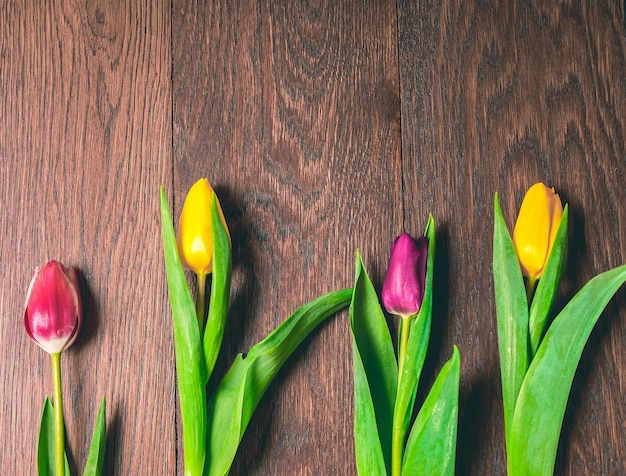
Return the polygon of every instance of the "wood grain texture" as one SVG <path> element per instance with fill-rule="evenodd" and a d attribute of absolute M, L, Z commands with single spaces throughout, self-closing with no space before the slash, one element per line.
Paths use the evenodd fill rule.
<path fill-rule="evenodd" d="M 215 376 L 223 375 L 235 356 L 263 338 L 299 306 L 323 293 L 352 285 L 355 249 L 360 248 L 375 284 L 380 287 L 392 239 L 403 230 L 418 235 L 433 212 L 438 231 L 434 324 L 419 401 L 456 343 L 462 360 L 457 474 L 505 474 L 506 463 L 491 269 L 493 192 L 499 192 L 504 213 L 511 226 L 526 187 L 539 180 L 552 184 L 571 207 L 570 254 L 559 307 L 594 275 L 626 261 L 626 39 L 623 1 L 487 2 L 360 0 L 250 0 L 109 2 L 102 0 L 5 1 L 0 9 L 0 235 L 0 380 L 5 403 L 0 410 L 3 474 L 27 475 L 35 473 L 36 437 L 42 403 L 51 390 L 49 357 L 26 337 L 22 325 L 23 302 L 33 267 L 54 258 L 81 269 L 86 322 L 78 342 L 63 357 L 65 405 L 72 474 L 81 474 L 100 397 L 108 399 L 107 474 L 183 474 L 170 315 L 160 245 L 158 185 L 164 185 L 176 217 L 191 183 L 207 176 L 220 197 L 233 238 L 234 282 L 228 326 Z M 352 436 L 352 364 L 348 314 L 344 311 L 321 326 L 287 362 L 258 408 L 245 435 L 231 475 L 356 474 Z M 584 352 L 565 417 L 556 474 L 626 475 L 626 291 L 621 290 L 602 316 Z"/>
<path fill-rule="evenodd" d="M 170 18 L 169 2 L 5 2 L 0 10 L 0 75 L 2 127 L 0 131 L 0 229 L 3 272 L 0 281 L 0 378 L 4 403 L 0 411 L 3 450 L 0 459 L 3 474 L 28 475 L 36 474 L 36 442 L 43 400 L 52 390 L 49 357 L 28 339 L 23 329 L 23 304 L 33 268 L 55 258 L 80 270 L 85 316 L 80 338 L 62 359 L 68 454 L 74 474 L 82 474 L 101 397 L 107 397 L 107 474 L 174 474 L 176 453 L 170 442 L 176 440 L 173 350 L 168 322 L 166 293 L 161 271 L 161 253 L 158 213 L 158 184 L 170 184 L 171 145 Z"/>
<path fill-rule="evenodd" d="M 234 268 L 234 296 L 218 375 L 222 374 L 237 352 L 244 351 L 264 337 L 298 307 L 325 292 L 353 285 L 355 249 L 359 246 L 372 273 L 379 281 L 392 238 L 401 231 L 401 181 L 396 22 L 394 2 L 327 1 L 313 3 L 282 1 L 241 2 L 217 1 L 206 6 L 190 2 L 175 2 L 173 14 L 174 168 L 176 207 L 179 211 L 187 189 L 198 177 L 208 176 L 221 199 L 233 238 Z M 353 474 L 351 343 L 347 311 L 322 326 L 288 362 L 259 408 L 245 436 L 232 474 Z"/>
<path fill-rule="evenodd" d="M 571 246 L 562 299 L 568 299 L 594 275 L 626 261 L 626 152 L 624 141 L 626 126 L 626 71 L 622 2 L 400 2 L 398 7 L 402 111 L 402 134 L 405 217 L 409 226 L 427 210 L 432 210 L 444 233 L 444 248 L 439 291 L 445 304 L 440 304 L 441 348 L 430 350 L 437 365 L 447 357 L 451 344 L 459 345 L 462 358 L 460 433 L 457 468 L 461 474 L 503 474 L 506 468 L 491 264 L 493 192 L 499 192 L 503 210 L 511 226 L 526 188 L 540 180 L 553 185 L 571 208 Z M 556 474 L 626 474 L 626 445 L 624 390 L 626 379 L 623 347 L 626 340 L 626 295 L 622 289 L 600 320 L 583 355 L 567 411 L 557 464 Z"/>

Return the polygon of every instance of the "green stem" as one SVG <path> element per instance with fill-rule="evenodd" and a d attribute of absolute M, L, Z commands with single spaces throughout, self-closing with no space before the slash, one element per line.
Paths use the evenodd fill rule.
<path fill-rule="evenodd" d="M 392 476 L 400 476 L 401 474 L 405 433 L 404 426 L 405 415 L 398 412 L 394 411 L 394 417 L 392 436 Z M 403 375 L 403 369 L 406 356 L 406 350 L 408 341 L 411 319 L 404 316 L 401 320 L 398 357 L 398 390 L 401 386 L 401 382 Z"/>
<path fill-rule="evenodd" d="M 526 290 L 528 306 L 530 308 L 536 285 L 537 284 L 538 278 L 528 276 L 526 283 Z"/>
<path fill-rule="evenodd" d="M 201 336 L 204 329 L 205 321 L 205 290 L 206 286 L 207 274 L 205 273 L 197 273 L 197 288 L 196 309 L 196 313 Z"/>
<path fill-rule="evenodd" d="M 405 359 L 406 355 L 406 349 L 408 341 L 410 325 L 410 318 L 403 317 L 401 320 L 400 338 L 399 347 L 398 360 L 399 364 L 398 371 L 398 381 L 399 383 L 402 373 Z"/>
<path fill-rule="evenodd" d="M 60 357 L 62 353 L 51 354 L 52 362 L 53 389 L 54 427 L 55 461 L 56 475 L 61 476 L 65 474 L 64 455 L 65 455 L 64 446 L 64 430 L 63 415 L 62 394 L 61 371 Z"/>

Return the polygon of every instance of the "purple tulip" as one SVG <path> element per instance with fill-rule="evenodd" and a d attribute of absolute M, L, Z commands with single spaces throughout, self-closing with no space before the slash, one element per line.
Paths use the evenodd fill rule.
<path fill-rule="evenodd" d="M 402 234 L 397 238 L 392 246 L 387 274 L 383 283 L 382 300 L 385 307 L 389 313 L 405 317 L 413 316 L 418 313 L 422 303 L 425 287 L 426 268 L 428 252 L 428 242 L 424 236 L 415 241 L 409 234 Z"/>
<path fill-rule="evenodd" d="M 42 348 L 50 354 L 60 353 L 67 348 L 75 341 L 82 322 L 82 309 L 76 272 L 73 268 L 67 269 L 60 263 L 56 261 L 50 261 L 40 270 L 36 268 L 26 298 L 24 317 L 24 323 L 27 334 Z"/>

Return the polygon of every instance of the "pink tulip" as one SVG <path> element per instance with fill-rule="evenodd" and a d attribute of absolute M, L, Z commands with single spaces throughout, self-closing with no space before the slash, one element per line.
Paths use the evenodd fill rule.
<path fill-rule="evenodd" d="M 428 253 L 428 244 L 425 236 L 416 241 L 408 234 L 402 234 L 397 238 L 392 247 L 387 273 L 383 284 L 382 297 L 383 304 L 389 313 L 405 317 L 417 315 L 421 306 L 424 294 L 427 257 Z"/>
<path fill-rule="evenodd" d="M 36 268 L 27 293 L 24 316 L 24 323 L 27 334 L 42 348 L 48 353 L 53 354 L 59 353 L 68 348 L 76 340 L 82 321 L 82 308 L 76 272 L 73 268 L 67 269 L 60 263 L 56 261 L 50 261 L 40 270 Z"/>

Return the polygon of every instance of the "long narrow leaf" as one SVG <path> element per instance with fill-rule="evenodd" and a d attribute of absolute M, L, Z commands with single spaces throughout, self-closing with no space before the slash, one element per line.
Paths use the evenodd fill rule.
<path fill-rule="evenodd" d="M 455 467 L 456 448 L 458 419 L 458 405 L 460 362 L 459 350 L 454 346 L 453 354 L 450 360 L 444 364 L 423 405 L 418 414 L 408 439 L 402 469 L 402 475 L 406 476 L 425 475 L 453 475 Z"/>
<path fill-rule="evenodd" d="M 403 441 L 407 433 L 411 418 L 420 377 L 427 351 L 430 337 L 432 314 L 433 286 L 436 244 L 436 235 L 434 219 L 431 214 L 426 227 L 425 234 L 428 241 L 428 254 L 424 298 L 418 315 L 411 320 L 409 336 L 406 351 L 406 357 L 399 383 L 394 412 L 394 425 L 401 427 Z"/>
<path fill-rule="evenodd" d="M 54 414 L 53 405 L 47 396 L 44 403 L 40 425 L 40 429 L 38 441 L 38 452 L 37 456 L 38 468 L 38 476 L 56 476 L 54 444 Z M 65 454 L 65 475 L 68 476 L 70 475 L 69 463 Z"/>
<path fill-rule="evenodd" d="M 555 319 L 548 330 L 529 369 L 520 391 L 512 425 L 512 442 L 509 454 L 509 475 L 552 475 L 561 427 L 572 382 L 584 347 L 596 322 L 609 301 L 626 280 L 626 264 L 595 277 L 584 286 Z"/>
<path fill-rule="evenodd" d="M 106 401 L 104 397 L 101 403 L 96 422 L 85 469 L 83 476 L 99 476 L 102 474 L 106 449 Z"/>
<path fill-rule="evenodd" d="M 235 361 L 216 389 L 208 404 L 208 413 L 210 421 L 210 430 L 208 442 L 209 454 L 206 474 L 220 476 L 227 474 L 234 458 L 240 441 L 254 411 L 267 388 L 289 356 L 314 328 L 326 319 L 349 304 L 352 290 L 348 289 L 329 293 L 301 307 L 262 341 L 253 346 L 245 358 L 240 354 L 236 357 Z"/>
<path fill-rule="evenodd" d="M 48 397 L 46 397 L 42 413 L 38 443 L 38 472 L 39 476 L 44 476 L 53 475 L 55 471 L 54 446 L 54 420 L 52 403 Z"/>
<path fill-rule="evenodd" d="M 214 367 L 221 347 L 227 316 L 230 292 L 232 262 L 230 240 L 226 229 L 223 224 L 218 211 L 218 201 L 214 199 L 211 211 L 213 255 L 213 264 L 210 299 L 207 322 L 203 339 L 203 348 L 206 362 L 207 374 L 207 382 L 210 377 Z"/>
<path fill-rule="evenodd" d="M 498 198 L 496 193 L 494 202 L 493 276 L 495 291 L 499 352 L 500 359 L 507 453 L 510 439 L 509 435 L 518 394 L 529 364 L 529 342 L 528 333 L 529 327 L 528 306 L 526 294 L 518 258 L 499 205 Z"/>
<path fill-rule="evenodd" d="M 383 451 L 383 443 L 389 446 L 391 435 L 382 441 L 377 423 L 375 408 L 367 376 L 356 342 L 353 335 L 353 347 L 352 351 L 353 359 L 354 401 L 354 432 L 355 452 L 357 471 L 359 475 L 386 476 L 389 472 L 388 466 L 390 457 L 388 447 Z"/>
<path fill-rule="evenodd" d="M 392 418 L 397 384 L 397 364 L 389 329 L 375 290 L 363 266 L 359 252 L 357 250 L 356 263 L 356 279 L 350 309 L 350 318 L 353 337 L 354 411 L 355 452 L 358 472 L 362 475 L 384 475 L 390 473 L 391 459 Z"/>
<path fill-rule="evenodd" d="M 531 356 L 535 354 L 537 350 L 545 332 L 550 312 L 556 296 L 564 267 L 567 253 L 568 205 L 566 204 L 553 245 L 542 275 L 538 283 L 537 289 L 531 303 L 529 314 L 529 325 Z"/>
<path fill-rule="evenodd" d="M 178 254 L 176 241 L 169 209 L 163 188 L 161 188 L 161 213 L 164 254 L 169 294 L 172 312 L 177 377 L 182 420 L 185 470 L 187 474 L 202 475 L 205 461 L 207 426 L 206 393 L 205 387 L 207 373 L 195 308 Z"/>

